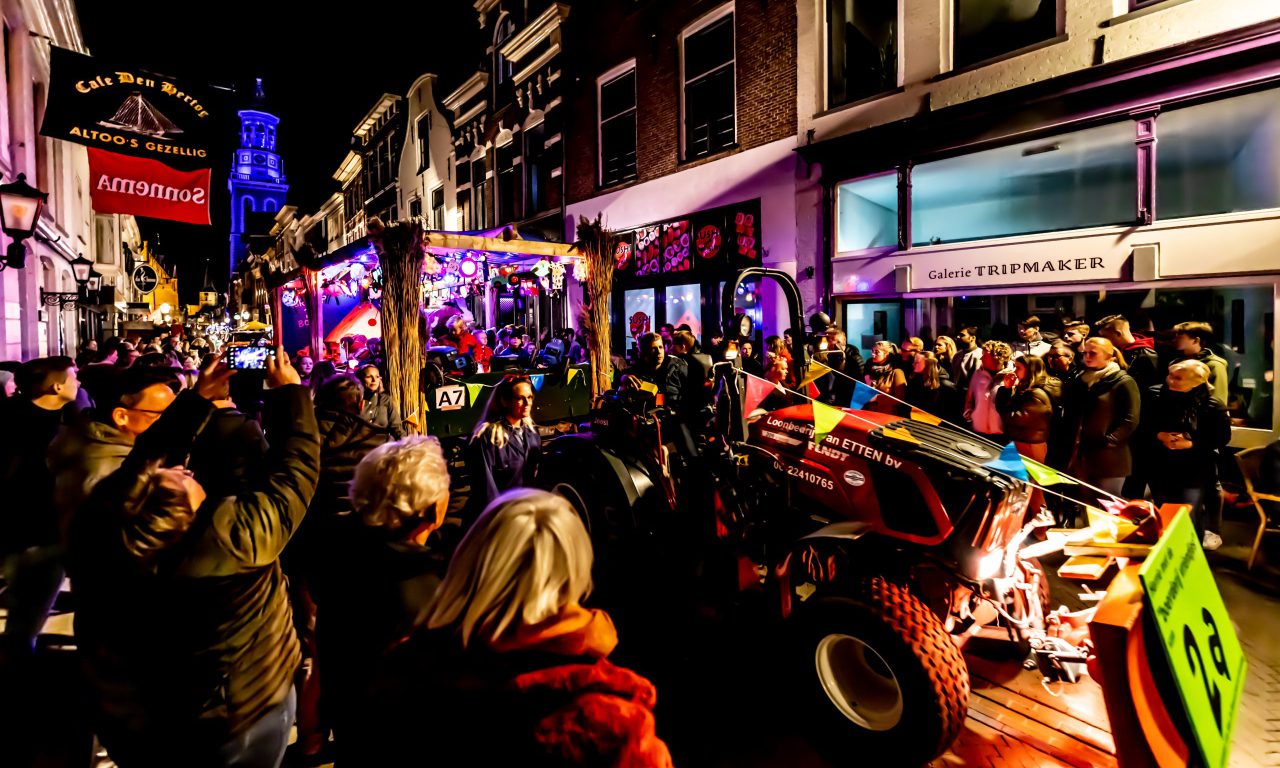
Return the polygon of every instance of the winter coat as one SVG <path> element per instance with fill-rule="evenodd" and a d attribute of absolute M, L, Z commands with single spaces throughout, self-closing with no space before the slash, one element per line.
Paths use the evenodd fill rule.
<path fill-rule="evenodd" d="M 924 386 L 922 377 L 916 376 L 909 379 L 906 400 L 914 407 L 952 423 L 956 423 L 960 420 L 962 399 L 960 394 L 948 377 L 941 378 L 937 388 L 929 389 Z"/>
<path fill-rule="evenodd" d="M 1207 383 L 1187 392 L 1176 392 L 1163 385 L 1150 388 L 1142 408 L 1142 431 L 1145 439 L 1141 448 L 1149 452 L 1152 484 L 1165 488 L 1199 488 L 1217 479 L 1217 452 L 1231 440 L 1231 423 L 1225 404 L 1212 395 Z M 1175 450 L 1167 448 L 1156 436 L 1162 432 L 1186 433 L 1193 444 L 1191 448 Z"/>
<path fill-rule="evenodd" d="M 367 421 L 389 432 L 393 439 L 398 440 L 404 436 L 403 423 L 398 407 L 392 400 L 388 392 L 377 392 L 375 393 L 366 393 L 366 397 L 363 402 L 361 417 Z"/>
<path fill-rule="evenodd" d="M 522 626 L 495 649 L 474 639 L 470 649 L 462 650 L 457 637 L 446 629 L 420 633 L 386 659 L 375 688 L 370 745 L 363 765 L 519 766 L 605 768 L 668 768 L 673 764 L 666 746 L 656 735 L 652 710 L 658 696 L 651 681 L 605 660 L 617 641 L 607 614 L 573 609 L 605 624 L 603 641 L 572 632 L 554 637 L 538 637 L 537 628 Z M 440 736 L 431 739 L 426 758 L 415 732 L 428 722 Z M 554 626 L 555 619 L 538 627 Z"/>
<path fill-rule="evenodd" d="M 256 485 L 261 479 L 262 462 L 267 453 L 268 446 L 260 424 L 233 407 L 215 409 L 193 444 L 188 465 L 209 496 L 217 497 L 237 495 Z"/>
<path fill-rule="evenodd" d="M 702 353 L 686 353 L 676 356 L 686 364 L 687 376 L 682 402 L 685 412 L 691 416 L 698 413 L 709 403 L 711 394 L 711 378 L 712 362 L 710 356 Z"/>
<path fill-rule="evenodd" d="M 1158 385 L 1163 382 L 1165 375 L 1159 361 L 1154 345 L 1154 340 L 1148 337 L 1136 338 L 1134 343 L 1121 351 L 1128 366 L 1126 373 L 1136 382 L 1140 392 L 1145 392 L 1147 388 Z"/>
<path fill-rule="evenodd" d="M 62 426 L 74 418 L 74 405 L 54 411 L 41 408 L 25 397 L 18 396 L 0 402 L 0 422 L 4 431 L 4 438 L 0 440 L 0 486 L 4 495 L 4 503 L 0 505 L 0 555 L 19 552 L 30 547 L 53 545 L 59 540 L 58 521 L 53 505 L 54 477 L 47 464 L 46 452 Z"/>
<path fill-rule="evenodd" d="M 165 467 L 178 465 L 212 411 L 212 404 L 191 392 L 183 393 L 139 439 L 119 470 L 99 484 L 72 521 L 68 565 L 77 598 L 75 633 L 103 734 L 129 734 L 133 743 L 190 745 L 220 743 L 242 731 L 287 698 L 301 656 L 278 558 L 305 513 L 318 479 L 319 444 L 314 413 L 306 388 L 289 385 L 267 393 L 267 431 L 273 443 L 260 483 L 249 493 L 234 497 L 206 499 L 183 538 L 144 562 L 124 548 L 125 500 L 143 469 L 158 459 Z"/>
<path fill-rule="evenodd" d="M 967 390 L 974 375 L 981 367 L 983 351 L 980 346 L 972 350 L 958 352 L 951 359 L 952 378 L 958 388 L 962 390 Z"/>
<path fill-rule="evenodd" d="M 1227 361 L 1209 349 L 1202 349 L 1195 358 L 1209 367 L 1209 383 L 1213 396 L 1224 404 L 1229 402 L 1229 378 Z"/>
<path fill-rule="evenodd" d="M 1052 400 L 1045 390 L 1039 387 L 1029 387 L 1025 389 L 1014 391 L 1006 387 L 999 387 L 996 393 L 996 403 L 1006 435 L 1014 442 L 1033 444 L 1048 442 L 1054 413 Z"/>
<path fill-rule="evenodd" d="M 1141 404 L 1137 383 L 1122 370 L 1116 370 L 1098 380 L 1092 387 L 1088 386 L 1084 375 L 1072 382 L 1066 396 L 1067 424 L 1074 446 L 1070 468 L 1083 477 L 1090 479 L 1129 476 L 1133 470 L 1129 441 L 1139 422 Z"/>
<path fill-rule="evenodd" d="M 486 436 L 473 436 L 467 448 L 467 465 L 471 475 L 471 495 L 468 506 L 471 517 L 477 516 L 489 502 L 506 490 L 532 485 L 542 453 L 541 437 L 535 428 L 513 428 L 501 426 L 507 433 L 507 442 L 499 448 Z"/>
<path fill-rule="evenodd" d="M 680 411 L 683 395 L 689 375 L 688 367 L 684 360 L 672 355 L 667 355 L 658 369 L 652 370 L 640 365 L 629 368 L 622 373 L 624 377 L 630 375 L 657 386 L 659 393 L 664 396 L 664 406 L 674 411 Z"/>
<path fill-rule="evenodd" d="M 53 504 L 58 517 L 60 533 L 64 540 L 75 512 L 87 500 L 95 486 L 118 469 L 134 446 L 134 436 L 113 426 L 90 418 L 85 414 L 60 432 L 49 447 L 47 458 L 48 466 L 54 477 Z"/>

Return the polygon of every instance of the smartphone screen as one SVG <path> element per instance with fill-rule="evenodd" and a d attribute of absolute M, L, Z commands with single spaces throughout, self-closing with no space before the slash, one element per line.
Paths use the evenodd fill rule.
<path fill-rule="evenodd" d="M 271 348 L 252 346 L 250 347 L 237 347 L 230 349 L 228 365 L 233 369 L 239 370 L 254 369 L 265 369 L 267 357 Z"/>

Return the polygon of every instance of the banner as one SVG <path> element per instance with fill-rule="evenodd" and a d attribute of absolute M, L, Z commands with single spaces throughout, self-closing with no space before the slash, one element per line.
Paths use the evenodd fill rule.
<path fill-rule="evenodd" d="M 94 210 L 99 213 L 128 214 L 205 225 L 210 224 L 210 170 L 178 171 L 158 161 L 142 159 L 91 148 L 88 152 L 91 197 Z"/>
<path fill-rule="evenodd" d="M 47 104 L 40 132 L 45 136 L 132 156 L 160 161 L 172 166 L 189 169 L 211 167 L 213 155 L 211 146 L 218 132 L 216 120 L 223 120 L 222 94 L 206 84 L 186 82 L 105 61 L 54 46 L 51 50 L 51 72 Z"/>

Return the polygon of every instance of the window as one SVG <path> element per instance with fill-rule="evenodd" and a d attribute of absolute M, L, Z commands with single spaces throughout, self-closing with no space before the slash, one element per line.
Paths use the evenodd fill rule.
<path fill-rule="evenodd" d="M 461 186 L 470 184 L 472 180 L 470 163 L 465 160 L 457 164 L 457 185 Z"/>
<path fill-rule="evenodd" d="M 630 355 L 638 343 L 640 337 L 657 329 L 654 317 L 656 309 L 656 293 L 653 288 L 629 290 L 624 292 L 624 323 L 625 335 L 624 354 Z"/>
<path fill-rule="evenodd" d="M 665 288 L 665 314 L 666 322 L 677 326 L 683 324 L 689 325 L 695 337 L 702 337 L 702 325 L 701 286 L 696 283 L 690 284 L 669 286 Z"/>
<path fill-rule="evenodd" d="M 499 210 L 497 222 L 504 225 L 522 218 L 520 199 L 521 190 L 517 170 L 515 145 L 514 141 L 496 149 L 497 168 L 497 190 Z"/>
<path fill-rule="evenodd" d="M 443 184 L 431 191 L 431 224 L 434 229 L 441 230 L 446 230 L 445 214 L 444 191 Z"/>
<path fill-rule="evenodd" d="M 522 131 L 524 144 L 524 175 L 526 208 L 529 216 L 545 210 L 547 203 L 547 186 L 549 182 L 549 163 L 546 155 L 545 142 L 546 134 L 544 122 Z"/>
<path fill-rule="evenodd" d="M 1165 112 L 1158 117 L 1157 194 L 1156 216 L 1163 219 L 1280 207 L 1280 171 L 1274 159 L 1280 151 L 1280 91 L 1274 89 Z"/>
<path fill-rule="evenodd" d="M 1058 29 L 1058 0 L 1039 0 L 1035 3 L 992 3 L 987 0 L 955 0 L 954 66 L 958 68 L 997 57 L 1055 37 Z"/>
<path fill-rule="evenodd" d="M 409 204 L 409 216 L 412 218 L 416 218 L 422 216 L 422 204 L 420 199 L 414 197 Z"/>
<path fill-rule="evenodd" d="M 600 182 L 602 186 L 609 186 L 637 177 L 636 149 L 637 145 L 636 74 L 633 62 L 629 70 L 600 83 L 598 96 L 599 102 Z"/>
<path fill-rule="evenodd" d="M 492 182 L 488 178 L 485 158 L 472 161 L 471 173 L 473 182 L 474 225 L 476 229 L 484 229 L 492 226 L 491 217 L 493 213 L 493 195 Z"/>
<path fill-rule="evenodd" d="M 430 135 L 431 129 L 430 112 L 426 112 L 417 122 L 417 130 L 419 161 L 418 170 L 420 172 L 424 171 L 430 168 Z"/>
<path fill-rule="evenodd" d="M 842 252 L 897 245 L 898 209 L 897 173 L 892 173 L 843 183 L 838 186 L 837 207 L 837 250 Z"/>
<path fill-rule="evenodd" d="M 699 27 L 684 33 L 682 43 L 684 133 L 683 144 L 686 159 L 705 156 L 732 146 L 736 140 L 736 102 L 734 44 L 734 16 L 731 5 L 726 5 L 726 11 Z"/>
<path fill-rule="evenodd" d="M 479 228 L 473 219 L 471 199 L 472 195 L 470 189 L 457 191 L 457 196 L 458 223 L 461 231 L 471 231 Z M 464 167 L 460 165 L 459 168 Z"/>
<path fill-rule="evenodd" d="M 1134 123 L 1128 121 L 918 165 L 912 171 L 912 241 L 919 245 L 1130 223 L 1137 221 L 1137 166 Z"/>
<path fill-rule="evenodd" d="M 116 264 L 116 253 L 118 246 L 114 217 L 107 215 L 99 215 L 95 217 L 96 253 L 97 264 L 110 265 Z"/>
<path fill-rule="evenodd" d="M 827 40 L 827 107 L 834 107 L 891 90 L 897 86 L 897 63 L 896 30 L 898 11 L 898 0 L 826 0 Z"/>

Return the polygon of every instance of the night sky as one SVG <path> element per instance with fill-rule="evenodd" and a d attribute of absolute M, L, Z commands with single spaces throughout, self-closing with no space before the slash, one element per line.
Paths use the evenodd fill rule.
<path fill-rule="evenodd" d="M 421 0 L 412 3 L 371 0 L 335 5 L 282 3 L 277 0 L 208 0 L 183 5 L 155 0 L 111 1 L 77 0 L 84 37 L 91 54 L 178 78 L 236 88 L 226 140 L 213 169 L 214 224 L 211 228 L 139 218 L 144 238 L 159 242 L 164 262 L 177 266 L 183 295 L 193 302 L 204 276 L 206 259 L 216 288 L 225 288 L 228 239 L 226 176 L 233 146 L 238 140 L 234 109 L 252 97 L 253 77 L 262 77 L 270 109 L 280 117 L 278 146 L 290 185 L 287 202 L 310 214 L 338 187 L 331 177 L 348 149 L 352 129 L 383 92 L 404 94 L 415 79 L 426 71 L 439 74 L 446 93 L 482 59 L 477 16 L 471 0 Z"/>

